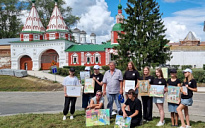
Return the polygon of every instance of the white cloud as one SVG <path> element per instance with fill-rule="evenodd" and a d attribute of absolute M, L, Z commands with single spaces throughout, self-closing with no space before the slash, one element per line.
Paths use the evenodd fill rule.
<path fill-rule="evenodd" d="M 87 32 L 87 42 L 90 43 L 90 35 L 93 31 L 97 36 L 97 43 L 105 42 L 106 41 L 110 39 L 111 39 L 111 29 L 115 22 L 113 17 L 111 17 L 111 13 L 112 12 L 108 11 L 108 6 L 105 0 L 64 0 L 66 3 L 65 7 L 68 6 L 69 6 L 73 9 L 71 14 L 81 17 L 80 21 L 77 23 L 77 27 L 81 30 L 83 30 Z M 24 10 L 23 12 L 22 10 L 22 16 L 20 17 L 22 20 L 23 24 L 24 24 L 28 15 L 30 10 L 28 11 Z"/>
<path fill-rule="evenodd" d="M 172 17 L 167 17 L 163 18 L 165 26 L 167 29 L 166 34 L 168 39 L 172 41 L 177 42 L 181 39 L 184 39 L 186 35 L 187 35 L 189 31 L 192 31 L 196 36 L 196 38 L 201 39 L 199 40 L 204 41 L 205 39 L 204 34 L 205 34 L 203 30 L 203 25 L 205 18 L 205 9 L 203 8 L 196 8 L 194 9 L 189 9 L 180 11 L 173 13 L 175 15 Z"/>
<path fill-rule="evenodd" d="M 68 4 L 67 5 L 73 8 L 73 14 L 80 16 L 81 18 L 77 26 L 80 30 L 85 30 L 87 33 L 87 42 L 90 42 L 89 37 L 89 36 L 93 31 L 97 36 L 97 43 L 105 42 L 105 41 L 110 39 L 111 37 L 111 29 L 115 22 L 113 17 L 111 17 L 111 12 L 108 11 L 108 6 L 105 0 L 76 0 L 74 1 L 64 1 Z"/>

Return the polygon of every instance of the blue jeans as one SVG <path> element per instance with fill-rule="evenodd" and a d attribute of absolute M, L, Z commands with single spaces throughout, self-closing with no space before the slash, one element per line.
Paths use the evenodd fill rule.
<path fill-rule="evenodd" d="M 119 93 L 116 94 L 107 94 L 107 99 L 108 101 L 107 108 L 110 109 L 110 117 L 111 115 L 113 106 L 113 102 L 115 101 L 117 108 L 118 114 L 121 109 L 121 104 L 119 100 L 118 99 Z"/>

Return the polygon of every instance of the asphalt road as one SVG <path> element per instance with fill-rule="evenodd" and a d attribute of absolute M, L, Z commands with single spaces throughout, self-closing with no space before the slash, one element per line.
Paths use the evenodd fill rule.
<path fill-rule="evenodd" d="M 59 92 L 53 91 L 55 92 L 0 92 L 0 116 L 5 116 L 17 114 L 28 113 L 57 113 L 62 112 L 64 103 L 64 95 L 62 91 L 57 91 Z M 204 121 L 205 123 L 205 93 L 195 93 L 193 98 L 194 100 L 193 106 L 189 108 L 190 119 L 196 121 Z M 77 98 L 76 107 L 77 110 L 83 110 L 81 107 L 82 97 L 78 97 L 80 98 Z M 170 118 L 170 114 L 168 111 L 167 103 L 164 104 L 165 112 L 165 117 L 166 117 Z M 153 113 L 154 116 L 159 116 L 158 111 L 155 104 L 154 106 Z M 106 107 L 107 102 L 106 100 L 105 105 Z"/>

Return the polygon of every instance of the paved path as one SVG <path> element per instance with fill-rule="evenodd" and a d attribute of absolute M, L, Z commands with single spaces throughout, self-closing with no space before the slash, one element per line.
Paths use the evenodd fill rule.
<path fill-rule="evenodd" d="M 22 113 L 57 113 L 62 112 L 63 108 L 64 100 L 63 92 L 61 91 L 54 92 L 56 91 L 52 92 L 0 92 L 0 116 L 12 115 Z M 205 93 L 195 93 L 194 96 L 194 103 L 192 107 L 189 107 L 190 119 L 196 121 L 205 121 L 205 113 L 204 109 L 205 103 L 204 96 L 205 98 Z M 81 97 L 77 99 L 76 105 L 76 109 L 78 110 L 82 110 L 81 105 L 82 100 L 81 102 L 82 97 Z M 170 114 L 168 111 L 167 103 L 165 103 L 165 117 L 170 118 Z M 155 104 L 154 103 L 154 107 L 153 114 L 155 116 L 159 116 L 158 111 Z M 104 103 L 107 104 L 107 101 Z"/>

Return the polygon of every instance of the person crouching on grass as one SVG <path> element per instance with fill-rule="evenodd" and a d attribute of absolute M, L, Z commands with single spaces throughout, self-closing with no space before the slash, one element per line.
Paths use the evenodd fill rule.
<path fill-rule="evenodd" d="M 78 78 L 75 76 L 74 77 L 75 69 L 71 67 L 69 71 L 69 76 L 65 77 L 65 78 L 62 84 L 63 84 L 64 88 L 65 101 L 64 106 L 63 115 L 64 113 L 63 120 L 66 120 L 66 116 L 68 113 L 70 104 L 71 102 L 71 106 L 70 113 L 71 114 L 70 119 L 74 119 L 73 115 L 75 111 L 75 105 L 77 97 L 69 97 L 69 95 L 67 93 L 66 86 L 70 85 L 71 87 L 71 85 L 74 86 L 80 85 Z"/>
<path fill-rule="evenodd" d="M 141 101 L 137 98 L 135 96 L 135 91 L 132 89 L 131 88 L 128 92 L 128 98 L 124 104 L 123 103 L 122 110 L 120 110 L 119 115 L 123 115 L 124 119 L 126 117 L 130 117 L 131 119 L 131 126 L 129 127 L 133 128 L 140 125 L 142 118 L 142 110 Z M 128 107 L 128 110 L 125 110 L 126 107 Z"/>
<path fill-rule="evenodd" d="M 192 70 L 190 69 L 186 69 L 183 71 L 185 78 L 183 82 L 182 86 L 185 86 L 187 88 L 187 92 L 189 93 L 183 92 L 183 89 L 180 90 L 182 91 L 181 98 L 181 102 L 179 106 L 177 107 L 177 111 L 179 116 L 181 120 L 181 124 L 180 128 L 191 128 L 189 118 L 188 110 L 188 106 L 192 106 L 193 102 L 192 96 L 193 98 L 193 92 L 197 92 L 197 83 L 192 74 Z M 184 109 L 185 116 L 187 125 L 185 125 L 184 119 L 182 111 Z"/>
<path fill-rule="evenodd" d="M 90 104 L 87 108 L 90 109 L 104 109 L 104 98 L 102 96 L 102 92 L 103 91 L 99 90 L 96 92 L 96 96 L 91 99 Z"/>

